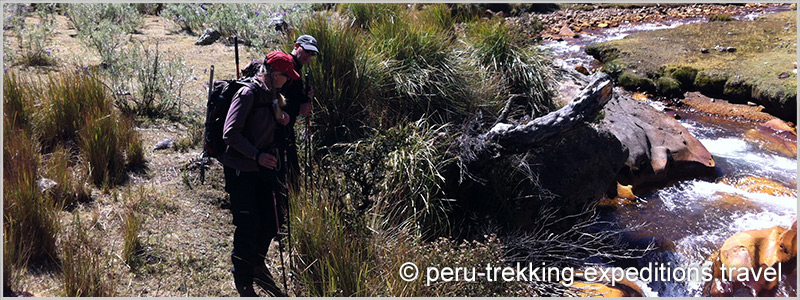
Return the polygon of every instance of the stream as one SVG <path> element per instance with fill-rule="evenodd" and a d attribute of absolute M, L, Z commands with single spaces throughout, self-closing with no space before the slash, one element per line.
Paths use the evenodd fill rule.
<path fill-rule="evenodd" d="M 649 263 L 658 263 L 675 267 L 698 267 L 732 235 L 746 230 L 761 229 L 776 226 L 790 227 L 797 214 L 797 198 L 793 196 L 775 196 L 763 193 L 749 192 L 731 185 L 718 182 L 722 179 L 735 179 L 747 176 L 765 178 L 789 189 L 796 190 L 797 182 L 797 159 L 787 157 L 746 141 L 742 136 L 746 131 L 757 127 L 751 124 L 741 124 L 713 118 L 696 116 L 689 112 L 681 112 L 679 122 L 704 145 L 713 156 L 717 165 L 716 177 L 680 181 L 672 185 L 638 196 L 635 204 L 621 206 L 602 217 L 614 221 L 619 228 L 630 228 L 639 224 L 644 225 L 626 235 L 628 242 L 639 245 L 654 241 L 659 248 L 632 262 L 619 262 L 620 267 L 647 267 Z M 599 63 L 583 51 L 587 45 L 622 38 L 636 32 L 674 28 L 680 25 L 707 21 L 703 18 L 666 20 L 661 23 L 622 24 L 618 27 L 590 31 L 591 35 L 582 32 L 580 38 L 558 41 L 544 42 L 543 48 L 551 53 L 555 62 L 565 68 L 572 68 L 579 63 L 590 69 L 600 67 Z M 649 283 L 637 282 L 647 296 L 701 296 L 702 282 L 696 281 L 679 282 L 669 281 L 653 281 Z M 751 20 L 758 15 L 750 13 L 733 17 L 742 20 Z M 655 108 L 663 111 L 664 106 L 661 102 L 644 100 Z"/>

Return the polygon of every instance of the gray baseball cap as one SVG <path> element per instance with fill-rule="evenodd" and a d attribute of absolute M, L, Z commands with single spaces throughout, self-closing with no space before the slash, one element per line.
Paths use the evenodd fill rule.
<path fill-rule="evenodd" d="M 308 35 L 302 35 L 296 40 L 296 44 L 299 44 L 304 50 L 311 51 L 316 53 L 320 53 L 317 47 L 317 43 L 316 39 L 312 36 Z"/>

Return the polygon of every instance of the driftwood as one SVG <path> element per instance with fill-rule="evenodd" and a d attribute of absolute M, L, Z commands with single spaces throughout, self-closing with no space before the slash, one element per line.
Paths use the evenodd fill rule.
<path fill-rule="evenodd" d="M 495 145 L 500 147 L 493 147 L 498 154 L 505 154 L 522 153 L 552 136 L 566 132 L 576 126 L 592 120 L 607 102 L 611 99 L 613 90 L 612 79 L 606 74 L 599 72 L 583 90 L 580 95 L 563 108 L 549 114 L 533 120 L 525 124 L 516 125 L 504 123 L 497 123 L 486 133 L 478 138 L 486 143 Z M 485 147 L 484 151 L 491 151 Z"/>

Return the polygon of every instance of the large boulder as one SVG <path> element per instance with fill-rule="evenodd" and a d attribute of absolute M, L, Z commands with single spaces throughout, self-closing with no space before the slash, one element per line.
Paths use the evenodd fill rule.
<path fill-rule="evenodd" d="M 217 41 L 221 36 L 220 32 L 214 29 L 209 28 L 209 29 L 204 30 L 203 34 L 198 39 L 195 43 L 195 45 L 210 45 Z"/>
<path fill-rule="evenodd" d="M 624 185 L 633 185 L 635 191 L 654 186 L 661 186 L 673 180 L 697 177 L 714 174 L 715 162 L 707 149 L 676 120 L 656 110 L 650 106 L 628 97 L 620 96 L 613 99 L 607 103 L 603 110 L 605 115 L 600 128 L 612 132 L 627 150 L 628 156 L 623 169 L 618 176 L 618 181 Z"/>

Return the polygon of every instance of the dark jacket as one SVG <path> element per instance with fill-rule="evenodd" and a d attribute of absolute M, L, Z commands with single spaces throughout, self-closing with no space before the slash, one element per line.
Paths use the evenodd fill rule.
<path fill-rule="evenodd" d="M 220 158 L 221 164 L 245 172 L 254 172 L 259 171 L 259 166 L 254 157 L 260 152 L 273 154 L 275 135 L 275 129 L 277 124 L 272 107 L 272 101 L 275 97 L 274 91 L 270 91 L 264 84 L 255 79 L 257 92 L 246 86 L 241 88 L 234 97 L 227 115 L 223 131 L 223 140 L 228 146 L 225 152 Z"/>
<path fill-rule="evenodd" d="M 301 75 L 300 79 L 291 81 L 288 85 L 282 88 L 281 92 L 285 97 L 287 102 L 287 106 L 285 110 L 291 117 L 291 122 L 287 127 L 292 128 L 299 113 L 300 105 L 309 102 L 309 98 L 305 90 L 303 79 L 302 66 L 294 55 L 293 56 L 295 70 Z"/>

